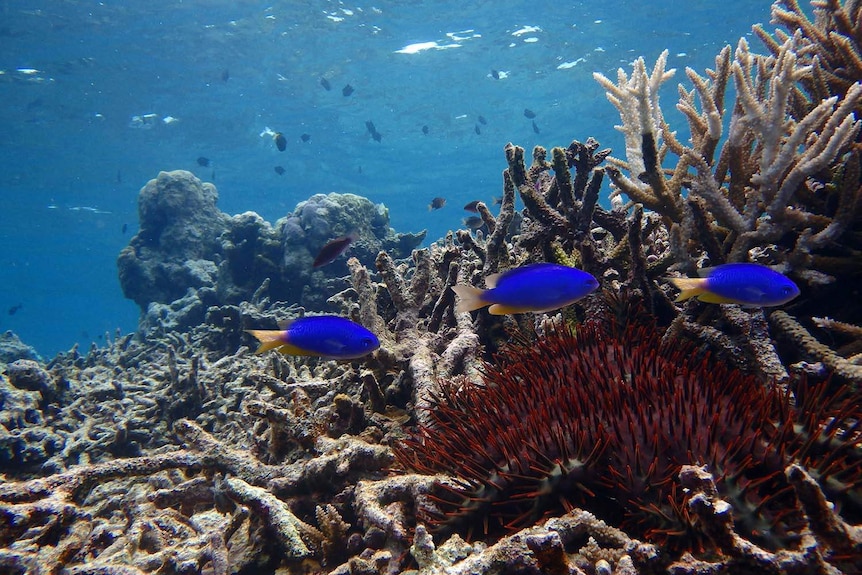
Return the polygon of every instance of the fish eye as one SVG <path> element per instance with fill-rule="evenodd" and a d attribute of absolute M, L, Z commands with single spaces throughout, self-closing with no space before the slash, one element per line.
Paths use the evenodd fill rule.
<path fill-rule="evenodd" d="M 372 338 L 367 337 L 363 337 L 361 340 L 362 347 L 365 348 L 370 348 L 374 346 L 374 342 Z"/>

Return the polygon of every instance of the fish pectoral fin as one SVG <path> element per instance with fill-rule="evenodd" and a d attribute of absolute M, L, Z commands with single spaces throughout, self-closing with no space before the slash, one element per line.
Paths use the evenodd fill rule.
<path fill-rule="evenodd" d="M 453 285 L 451 289 L 458 295 L 459 299 L 455 309 L 456 313 L 470 312 L 489 304 L 481 298 L 485 290 L 468 285 Z"/>
<path fill-rule="evenodd" d="M 704 289 L 705 284 L 705 280 L 701 278 L 666 278 L 676 287 L 682 291 L 674 301 L 678 302 L 686 300 L 692 297 L 699 296 L 706 293 Z M 700 297 L 698 298 L 702 301 L 707 301 Z"/>
<path fill-rule="evenodd" d="M 343 340 L 336 339 L 324 339 L 322 342 L 323 348 L 328 350 L 333 351 L 337 354 L 341 354 L 346 347 L 347 347 Z"/>
<path fill-rule="evenodd" d="M 728 304 L 739 303 L 734 300 L 709 292 L 704 292 L 696 297 L 698 300 L 706 303 L 723 304 Z"/>

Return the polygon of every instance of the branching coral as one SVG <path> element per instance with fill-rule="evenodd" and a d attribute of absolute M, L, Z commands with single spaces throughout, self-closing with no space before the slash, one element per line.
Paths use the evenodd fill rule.
<path fill-rule="evenodd" d="M 664 121 L 655 90 L 670 76 L 662 54 L 650 75 L 643 60 L 636 61 L 631 78 L 620 70 L 617 84 L 600 74 L 594 75 L 620 112 L 626 142 L 626 161 L 610 159 L 609 177 L 616 191 L 664 216 L 677 270 L 691 274 L 698 267 L 736 261 L 753 261 L 777 267 L 803 285 L 803 296 L 791 305 L 799 316 L 830 316 L 853 325 L 862 322 L 862 313 L 856 304 L 835 308 L 843 282 L 855 282 L 862 273 L 862 244 L 859 239 L 862 210 L 862 181 L 857 141 L 862 121 L 855 119 L 862 105 L 858 21 L 858 3 L 815 2 L 816 21 L 808 21 L 794 0 L 774 5 L 773 18 L 792 32 L 777 32 L 775 41 L 760 26 L 754 29 L 772 53 L 769 57 L 753 53 L 743 38 L 732 57 L 729 46 L 716 58 L 716 66 L 705 77 L 687 69 L 693 91 L 681 87 L 678 107 L 687 118 L 692 139 L 687 146 L 677 140 Z M 716 311 L 704 313 L 699 305 L 688 304 L 677 326 L 694 337 L 716 343 L 733 339 L 729 333 L 714 330 Z M 748 353 L 741 364 L 766 366 L 772 354 Z M 724 95 L 732 77 L 737 95 L 728 115 L 724 110 Z M 811 347 L 785 348 L 778 350 L 786 357 L 810 356 Z M 678 157 L 676 166 L 666 174 L 662 167 L 672 154 Z M 784 380 L 783 370 L 764 370 Z M 717 149 L 727 123 L 726 143 Z M 723 346 L 727 357 L 733 357 L 733 347 Z M 769 333 L 757 349 L 766 350 Z M 745 322 L 731 321 L 747 332 Z M 858 386 L 862 381 L 854 374 L 850 379 Z"/>

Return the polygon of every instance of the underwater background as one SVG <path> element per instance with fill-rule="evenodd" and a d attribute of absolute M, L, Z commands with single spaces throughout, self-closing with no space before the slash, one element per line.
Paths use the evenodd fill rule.
<path fill-rule="evenodd" d="M 137 192 L 162 170 L 186 169 L 219 188 L 218 208 L 230 215 L 252 210 L 271 222 L 292 212 L 297 203 L 317 193 L 351 192 L 388 206 L 391 226 L 400 233 L 428 230 L 425 245 L 462 225 L 464 204 L 477 198 L 489 203 L 500 193 L 505 143 L 514 142 L 529 149 L 592 136 L 621 156 L 624 139 L 614 128 L 620 117 L 591 75 L 597 71 L 611 77 L 642 54 L 651 63 L 665 48 L 678 75 L 662 89 L 670 126 L 686 126 L 672 106 L 686 66 L 701 71 L 712 66 L 720 48 L 749 35 L 753 23 L 768 24 L 770 3 L 750 0 L 637 2 L 411 1 L 340 2 L 162 1 L 95 2 L 91 1 L 0 1 L 0 269 L 0 331 L 12 330 L 47 359 L 78 343 L 102 342 L 105 332 L 136 330 L 139 309 L 121 294 L 115 258 L 137 231 Z M 286 135 L 286 151 L 279 152 L 266 128 Z M 428 211 L 434 197 L 448 200 L 440 210 Z M 606 204 L 609 190 L 605 182 L 600 201 Z M 366 126 L 370 120 L 380 136 L 376 139 Z"/>

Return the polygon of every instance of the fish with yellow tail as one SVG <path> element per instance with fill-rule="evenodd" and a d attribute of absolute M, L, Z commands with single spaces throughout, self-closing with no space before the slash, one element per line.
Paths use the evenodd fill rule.
<path fill-rule="evenodd" d="M 259 340 L 260 345 L 255 352 L 259 354 L 274 349 L 286 355 L 314 356 L 328 359 L 335 359 L 339 360 L 360 358 L 378 349 L 380 344 L 378 338 L 364 327 L 349 320 L 335 316 L 309 316 L 278 323 L 281 330 L 244 330 Z"/>
<path fill-rule="evenodd" d="M 596 290 L 600 284 L 595 277 L 584 271 L 575 268 L 549 263 L 536 263 L 512 269 L 503 273 L 489 275 L 485 279 L 488 289 L 482 289 L 467 285 L 456 285 L 452 288 L 459 297 L 459 301 L 456 306 L 456 312 L 468 312 L 490 305 L 488 312 L 494 315 L 502 315 L 518 313 L 551 311 L 575 302 Z"/>
<path fill-rule="evenodd" d="M 791 280 L 782 274 L 766 266 L 752 263 L 730 263 L 698 270 L 700 278 L 668 278 L 681 292 L 675 301 L 679 302 L 694 297 L 703 302 L 724 304 L 729 303 L 737 304 L 747 307 L 777 306 L 788 302 L 798 296 L 800 292 L 798 286 Z"/>

